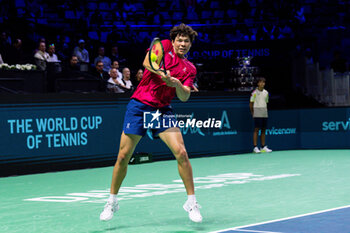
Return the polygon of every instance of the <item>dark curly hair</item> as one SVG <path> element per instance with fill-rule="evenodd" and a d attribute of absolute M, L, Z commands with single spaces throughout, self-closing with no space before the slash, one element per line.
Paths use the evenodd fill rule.
<path fill-rule="evenodd" d="M 188 36 L 190 39 L 191 43 L 193 42 L 196 36 L 198 36 L 198 34 L 194 29 L 193 31 L 192 27 L 187 25 L 183 23 L 179 24 L 181 25 L 175 26 L 170 30 L 170 38 L 173 42 L 178 35 L 183 36 Z"/>

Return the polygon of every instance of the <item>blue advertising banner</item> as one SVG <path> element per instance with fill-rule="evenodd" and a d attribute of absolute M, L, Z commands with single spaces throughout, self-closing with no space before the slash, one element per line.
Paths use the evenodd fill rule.
<path fill-rule="evenodd" d="M 36 164 L 52 162 L 73 161 L 79 162 L 88 160 L 95 161 L 112 160 L 116 159 L 124 118 L 125 110 L 129 99 L 119 99 L 118 101 L 54 103 L 28 104 L 1 106 L 0 111 L 0 124 L 2 140 L 0 142 L 0 164 L 10 164 L 21 163 Z M 176 100 L 173 104 L 177 121 L 183 134 L 186 147 L 190 157 L 250 152 L 253 147 L 252 143 L 253 121 L 249 109 L 249 96 L 202 97 L 198 96 L 185 103 Z M 274 150 L 313 148 L 349 148 L 350 108 L 334 108 L 330 109 L 276 110 L 269 111 L 269 117 L 266 135 L 267 144 Z M 155 160 L 167 158 L 172 158 L 172 154 L 161 140 L 152 138 L 148 133 L 138 145 L 135 152 L 141 152 L 152 153 Z"/>
<path fill-rule="evenodd" d="M 349 144 L 350 136 L 349 132 L 350 126 L 350 113 L 349 115 L 350 108 L 333 108 L 331 109 L 316 109 L 304 110 L 300 111 L 300 119 L 302 119 L 300 123 L 301 133 L 300 140 L 302 148 L 350 148 L 350 142 Z"/>
<path fill-rule="evenodd" d="M 0 161 L 4 163 L 16 162 L 28 160 L 43 160 L 52 158 L 60 160 L 66 160 L 79 159 L 92 156 L 102 158 L 116 153 L 116 145 L 117 136 L 116 131 L 120 131 L 120 123 L 123 119 L 124 106 L 114 103 L 110 104 L 86 105 L 82 104 L 71 105 L 51 104 L 51 106 L 27 106 L 4 108 L 0 108 L 0 125 L 3 137 L 0 143 L 1 152 Z"/>

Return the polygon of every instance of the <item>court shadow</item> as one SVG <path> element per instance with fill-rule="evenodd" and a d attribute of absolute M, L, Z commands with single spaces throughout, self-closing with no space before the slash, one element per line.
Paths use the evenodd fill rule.
<path fill-rule="evenodd" d="M 102 233 L 114 231 L 121 229 L 118 227 L 110 227 L 112 228 L 107 228 L 103 230 L 92 231 L 88 233 Z"/>
<path fill-rule="evenodd" d="M 215 220 L 207 218 L 201 223 L 195 223 L 190 221 L 189 219 L 181 217 L 182 218 L 170 219 L 167 221 L 163 222 L 164 227 L 165 226 L 172 226 L 176 229 L 179 224 L 179 223 L 183 222 L 182 227 L 184 226 L 188 229 L 184 230 L 174 231 L 170 231 L 166 230 L 167 233 L 193 233 L 201 231 L 207 231 L 208 228 Z M 118 225 L 114 227 L 111 227 L 99 230 L 91 231 L 88 233 L 100 233 L 115 232 L 123 230 L 129 230 L 127 229 L 137 228 L 141 226 L 147 228 L 147 227 L 151 228 L 155 226 L 156 222 L 151 222 L 147 224 L 138 225 L 134 223 L 133 225 Z"/>

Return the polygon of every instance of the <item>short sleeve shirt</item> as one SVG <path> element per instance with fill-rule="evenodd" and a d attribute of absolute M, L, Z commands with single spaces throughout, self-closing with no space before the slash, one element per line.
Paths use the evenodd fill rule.
<path fill-rule="evenodd" d="M 256 89 L 252 92 L 251 96 L 250 101 L 254 103 L 253 107 L 254 109 L 253 117 L 257 118 L 264 117 L 262 118 L 267 118 L 268 116 L 267 108 L 267 104 L 269 100 L 269 93 L 265 89 L 262 91 L 258 91 L 260 90 Z"/>
<path fill-rule="evenodd" d="M 170 105 L 171 101 L 176 95 L 176 88 L 172 87 L 168 87 L 159 75 L 153 73 L 145 69 L 143 77 L 140 83 L 131 98 L 135 99 L 143 103 L 157 108 L 161 108 Z M 172 44 L 170 40 L 163 40 L 162 43 L 164 48 L 165 56 L 165 63 L 166 69 L 170 71 L 171 76 L 176 78 L 180 80 L 183 85 L 188 87 L 193 88 L 193 82 L 195 78 L 196 74 L 196 69 L 194 65 L 189 61 L 185 58 L 180 58 L 174 51 Z"/>

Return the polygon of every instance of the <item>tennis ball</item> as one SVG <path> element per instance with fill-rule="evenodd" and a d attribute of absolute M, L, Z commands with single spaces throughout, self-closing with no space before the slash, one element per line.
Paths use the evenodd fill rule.
<path fill-rule="evenodd" d="M 157 60 L 158 56 L 156 54 L 152 53 L 151 54 L 151 61 L 154 62 Z"/>

